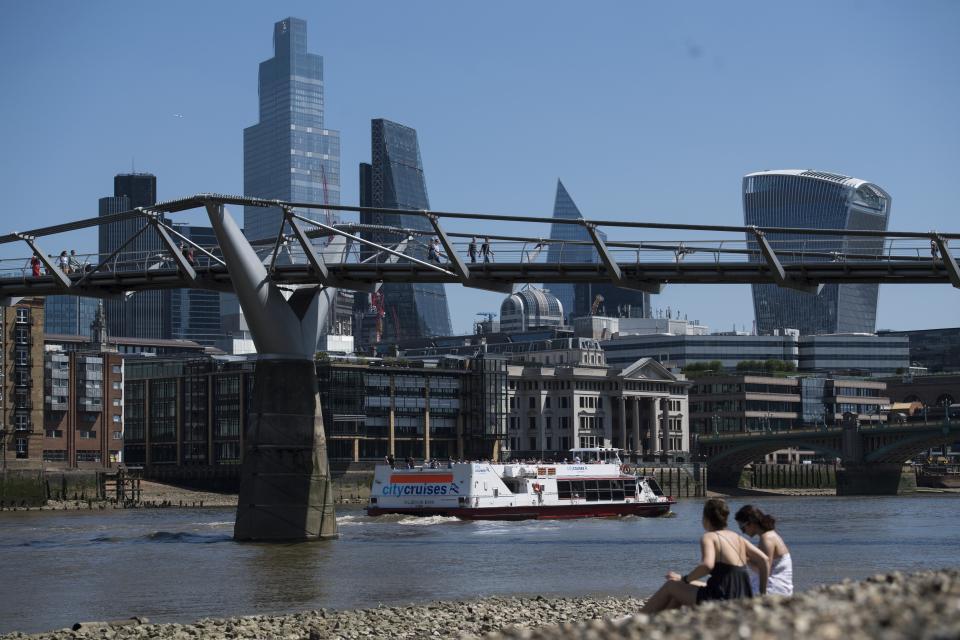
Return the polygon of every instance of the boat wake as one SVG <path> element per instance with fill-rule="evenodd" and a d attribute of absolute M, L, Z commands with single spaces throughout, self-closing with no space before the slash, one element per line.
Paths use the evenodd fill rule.
<path fill-rule="evenodd" d="M 451 516 L 426 516 L 422 517 L 416 516 L 402 516 L 398 523 L 399 525 L 420 526 L 425 526 L 449 523 L 457 523 L 462 522 L 459 518 Z"/>

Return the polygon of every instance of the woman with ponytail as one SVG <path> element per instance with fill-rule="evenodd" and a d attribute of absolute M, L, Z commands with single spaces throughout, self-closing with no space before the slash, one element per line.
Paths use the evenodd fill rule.
<path fill-rule="evenodd" d="M 770 594 L 787 595 L 793 595 L 792 561 L 789 549 L 775 529 L 775 518 L 763 512 L 757 507 L 750 505 L 745 505 L 736 513 L 735 518 L 739 525 L 742 532 L 749 536 L 759 536 L 759 548 L 767 555 L 770 565 L 770 569 L 766 592 Z M 755 574 L 751 574 L 751 580 L 756 583 L 757 579 Z"/>

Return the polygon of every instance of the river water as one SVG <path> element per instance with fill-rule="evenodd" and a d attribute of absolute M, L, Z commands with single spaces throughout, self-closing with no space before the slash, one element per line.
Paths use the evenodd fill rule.
<path fill-rule="evenodd" d="M 319 608 L 359 608 L 500 595 L 650 595 L 668 570 L 689 571 L 698 563 L 701 502 L 688 499 L 675 506 L 675 517 L 512 522 L 461 522 L 454 519 L 388 516 L 368 519 L 360 508 L 338 508 L 339 539 L 314 543 L 268 545 L 232 542 L 233 509 L 124 510 L 100 512 L 17 512 L 0 514 L 0 632 L 49 630 L 77 622 L 143 615 L 154 621 L 192 621 L 200 617 L 276 613 Z M 913 497 L 842 498 L 828 497 L 753 498 L 749 501 L 778 517 L 778 527 L 792 551 L 797 589 L 892 570 L 908 571 L 957 565 L 960 495 L 925 495 Z M 748 500 L 733 499 L 732 511 Z"/>

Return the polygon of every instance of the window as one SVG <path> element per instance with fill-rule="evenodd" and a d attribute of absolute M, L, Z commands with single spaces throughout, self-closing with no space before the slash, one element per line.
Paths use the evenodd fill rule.
<path fill-rule="evenodd" d="M 120 423 L 121 421 L 121 416 L 117 414 L 113 414 L 112 419 L 114 423 Z"/>
<path fill-rule="evenodd" d="M 536 439 L 535 437 L 531 437 L 529 438 L 530 446 L 530 450 L 534 450 L 537 449 Z"/>
<path fill-rule="evenodd" d="M 509 407 L 511 410 L 516 409 L 516 398 L 515 396 L 511 396 L 509 400 Z"/>
<path fill-rule="evenodd" d="M 118 407 L 122 406 L 122 400 L 118 398 L 114 398 L 112 401 L 113 406 Z"/>
<path fill-rule="evenodd" d="M 58 429 L 45 429 L 45 437 L 55 438 L 59 438 L 63 436 L 63 431 Z"/>
<path fill-rule="evenodd" d="M 528 420 L 528 428 L 532 430 L 536 430 L 536 417 L 531 416 Z"/>
<path fill-rule="evenodd" d="M 123 432 L 121 431 L 113 431 L 112 434 L 112 439 L 115 440 L 122 440 L 123 438 Z"/>
<path fill-rule="evenodd" d="M 545 399 L 545 408 L 550 408 L 551 406 L 551 397 L 549 396 L 548 395 Z"/>
<path fill-rule="evenodd" d="M 552 417 L 546 417 L 545 420 L 545 429 L 550 430 L 552 429 Z"/>
<path fill-rule="evenodd" d="M 96 439 L 96 431 L 90 430 L 85 431 L 81 429 L 80 434 L 80 439 Z"/>
<path fill-rule="evenodd" d="M 122 383 L 118 381 L 114 381 L 112 384 L 112 388 L 115 390 L 122 390 Z"/>
<path fill-rule="evenodd" d="M 561 396 L 560 399 L 560 408 L 568 408 L 568 397 L 566 396 Z"/>
<path fill-rule="evenodd" d="M 101 462 L 101 456 L 99 451 L 77 451 L 76 456 L 77 462 Z"/>
<path fill-rule="evenodd" d="M 122 366 L 120 365 L 112 365 L 111 369 L 113 374 L 118 374 L 122 373 Z"/>
<path fill-rule="evenodd" d="M 536 401 L 535 397 L 531 396 L 532 397 L 529 397 L 528 405 L 530 409 L 532 409 L 536 408 Z"/>

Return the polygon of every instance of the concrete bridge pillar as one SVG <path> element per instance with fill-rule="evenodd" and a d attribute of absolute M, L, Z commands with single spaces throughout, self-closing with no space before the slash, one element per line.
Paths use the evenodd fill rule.
<path fill-rule="evenodd" d="M 842 468 L 837 470 L 837 495 L 843 496 L 854 495 L 895 495 L 915 492 L 917 487 L 914 472 L 900 463 L 845 463 Z"/>
<path fill-rule="evenodd" d="M 719 488 L 728 489 L 735 488 L 739 485 L 743 471 L 743 466 L 732 466 L 718 465 L 710 464 L 707 469 L 707 487 L 712 490 Z"/>

